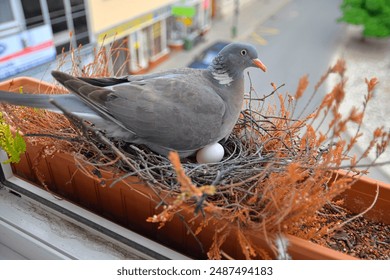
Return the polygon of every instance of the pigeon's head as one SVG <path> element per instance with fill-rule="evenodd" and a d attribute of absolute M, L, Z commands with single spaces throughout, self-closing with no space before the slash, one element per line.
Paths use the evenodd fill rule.
<path fill-rule="evenodd" d="M 267 67 L 259 60 L 257 52 L 254 46 L 249 44 L 241 43 L 231 43 L 222 49 L 219 53 L 214 59 L 208 69 L 210 70 L 214 78 L 218 80 L 220 84 L 230 84 L 234 79 L 234 77 L 238 77 L 243 75 L 243 71 L 247 68 L 251 67 L 255 67 L 259 68 L 265 72 Z"/>
<path fill-rule="evenodd" d="M 223 48 L 217 56 L 221 56 L 224 61 L 225 59 L 225 64 L 234 68 L 239 69 L 242 71 L 249 67 L 255 67 L 259 68 L 265 72 L 266 68 L 264 64 L 259 60 L 258 56 L 257 51 L 253 45 L 242 43 L 232 43 Z"/>

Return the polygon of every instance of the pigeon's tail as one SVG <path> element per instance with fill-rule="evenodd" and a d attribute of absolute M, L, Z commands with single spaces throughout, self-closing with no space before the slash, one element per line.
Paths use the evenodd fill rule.
<path fill-rule="evenodd" d="M 83 79 L 83 80 L 77 77 L 72 76 L 63 72 L 54 70 L 51 73 L 54 78 L 64 86 L 70 90 L 78 94 L 82 93 L 82 87 L 84 87 L 83 93 L 84 92 L 91 92 L 94 90 L 99 89 L 102 87 L 95 85 L 89 84 L 88 81 L 90 79 Z"/>
<path fill-rule="evenodd" d="M 95 115 L 99 115 L 101 119 L 92 121 L 98 128 L 104 130 L 108 136 L 122 139 L 129 142 L 135 142 L 137 137 L 135 133 L 129 129 L 112 115 L 105 105 L 106 101 L 110 98 L 114 97 L 110 95 L 114 92 L 111 89 L 92 85 L 85 81 L 62 72 L 58 71 L 51 71 L 54 78 L 69 90 L 75 93 L 78 98 L 91 110 L 95 112 Z"/>
<path fill-rule="evenodd" d="M 129 133 L 134 135 L 134 133 L 130 130 L 122 123 L 116 119 L 106 107 L 106 103 L 110 98 L 114 98 L 112 89 L 92 85 L 78 78 L 62 72 L 58 71 L 52 71 L 52 76 L 69 90 L 73 92 L 87 104 L 91 109 L 95 110 L 95 112 L 100 114 L 105 120 L 110 121 Z"/>
<path fill-rule="evenodd" d="M 0 91 L 0 102 L 19 106 L 25 106 L 37 108 L 46 109 L 52 110 L 57 108 L 49 101 L 53 98 L 52 95 L 40 94 L 20 94 L 9 92 L 4 91 Z"/>
<path fill-rule="evenodd" d="M 104 106 L 105 99 L 112 91 L 103 87 L 92 85 L 78 78 L 62 72 L 58 71 L 52 71 L 52 76 L 65 87 L 69 90 L 78 95 L 84 102 L 88 104 L 98 112 L 102 114 L 110 115 Z"/>
<path fill-rule="evenodd" d="M 46 109 L 58 113 L 64 113 L 55 104 L 59 105 L 80 118 L 94 123 L 95 127 L 104 131 L 111 137 L 115 137 L 126 140 L 134 140 L 134 134 L 129 133 L 129 131 L 124 129 L 121 127 L 114 124 L 110 121 L 103 118 L 77 96 L 72 94 L 60 94 L 56 95 L 42 94 L 30 94 L 26 93 L 22 94 L 4 91 L 0 91 L 0 103 L 12 104 L 13 105 L 30 107 L 35 108 Z"/>
<path fill-rule="evenodd" d="M 21 94 L 10 92 L 4 91 L 0 91 L 0 103 L 5 103 L 19 106 L 23 106 L 42 109 L 46 109 L 58 113 L 62 113 L 62 111 L 54 104 L 58 104 L 65 108 L 68 108 L 72 113 L 79 114 L 92 114 L 96 115 L 96 113 L 91 109 L 77 96 L 70 94 L 33 94 L 25 93 Z M 54 103 L 51 101 L 55 101 Z"/>

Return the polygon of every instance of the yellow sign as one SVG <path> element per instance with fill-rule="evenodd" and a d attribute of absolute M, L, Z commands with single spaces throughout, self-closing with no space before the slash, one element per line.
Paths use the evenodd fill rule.
<path fill-rule="evenodd" d="M 107 43 L 112 41 L 114 37 L 120 38 L 131 33 L 132 33 L 133 30 L 138 28 L 143 24 L 149 21 L 153 21 L 153 13 L 150 13 L 145 15 L 115 27 L 108 30 L 99 34 L 98 37 L 98 43 Z"/>
<path fill-rule="evenodd" d="M 194 21 L 190 18 L 184 17 L 180 18 L 177 19 L 177 20 L 182 22 L 185 26 L 191 26 L 193 22 Z"/>

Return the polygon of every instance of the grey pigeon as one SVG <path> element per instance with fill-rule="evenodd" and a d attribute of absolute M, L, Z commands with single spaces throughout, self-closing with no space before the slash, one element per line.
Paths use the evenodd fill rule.
<path fill-rule="evenodd" d="M 17 94 L 1 91 L 0 96 L 0 102 L 46 109 L 61 113 L 51 100 L 75 115 L 90 122 L 109 137 L 127 142 L 145 145 L 155 152 L 165 156 L 172 150 L 177 151 L 181 157 L 187 157 L 208 144 L 217 142 L 228 137 L 238 119 L 243 104 L 244 90 L 244 70 L 249 67 L 256 67 L 266 71 L 266 67 L 257 57 L 257 51 L 252 45 L 240 43 L 232 43 L 222 49 L 207 69 L 192 69 L 188 68 L 174 69 L 163 72 L 143 75 L 133 75 L 117 78 L 86 78 L 76 77 L 57 71 L 52 72 L 53 77 L 74 94 L 53 95 L 39 94 Z"/>

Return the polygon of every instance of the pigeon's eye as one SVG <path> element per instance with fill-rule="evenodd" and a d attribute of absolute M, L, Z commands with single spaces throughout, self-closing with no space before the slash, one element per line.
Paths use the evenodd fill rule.
<path fill-rule="evenodd" d="M 241 55 L 243 56 L 247 55 L 247 51 L 248 50 L 244 49 L 242 50 L 241 51 Z"/>

